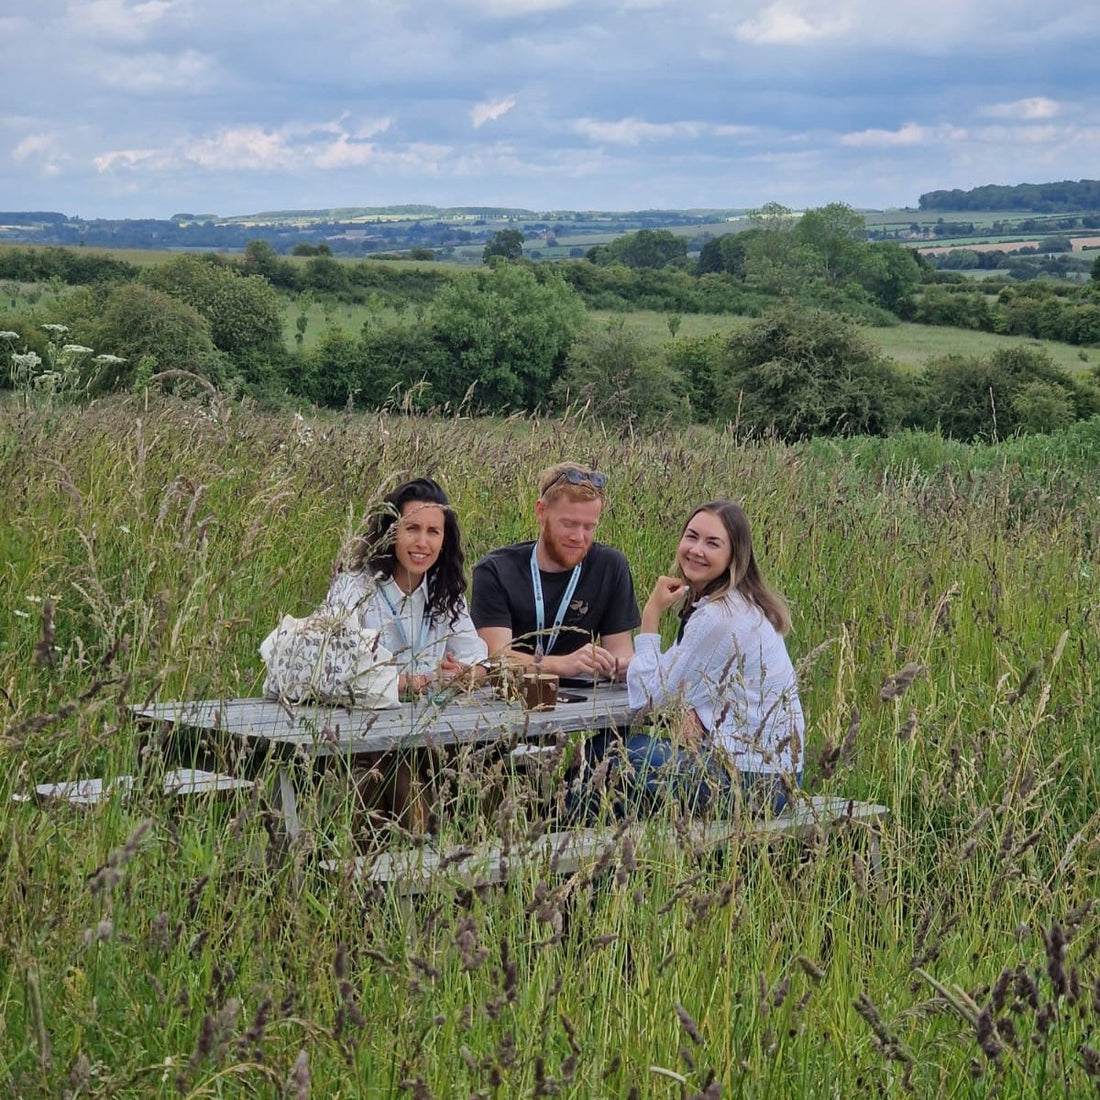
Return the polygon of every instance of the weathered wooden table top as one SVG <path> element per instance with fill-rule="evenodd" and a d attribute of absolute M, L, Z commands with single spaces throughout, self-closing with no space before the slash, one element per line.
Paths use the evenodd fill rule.
<path fill-rule="evenodd" d="M 390 751 L 394 749 L 469 743 L 490 743 L 500 740 L 544 740 L 559 733 L 602 730 L 630 724 L 626 685 L 602 684 L 584 689 L 568 688 L 569 693 L 584 696 L 581 702 L 561 702 L 551 711 L 526 711 L 518 704 L 504 703 L 483 690 L 447 697 L 437 702 L 417 701 L 387 711 L 312 704 L 285 704 L 265 698 L 248 698 L 166 702 L 130 708 L 135 719 L 143 723 L 165 723 L 181 730 L 209 731 L 242 743 L 281 745 L 317 756 Z"/>

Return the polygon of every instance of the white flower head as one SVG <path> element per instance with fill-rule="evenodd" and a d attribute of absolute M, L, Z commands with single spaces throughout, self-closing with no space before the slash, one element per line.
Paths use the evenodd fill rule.
<path fill-rule="evenodd" d="M 74 355 L 79 354 L 91 354 L 94 349 L 76 344 L 66 344 L 61 349 L 63 353 Z"/>
<path fill-rule="evenodd" d="M 43 330 L 55 335 L 60 335 L 69 332 L 69 326 L 57 323 L 46 323 L 41 326 Z"/>
<path fill-rule="evenodd" d="M 0 331 L 0 340 L 13 341 L 19 339 L 19 333 L 9 330 Z"/>
<path fill-rule="evenodd" d="M 127 362 L 126 358 L 104 353 L 95 356 L 94 361 L 106 365 L 113 365 Z"/>
<path fill-rule="evenodd" d="M 31 371 L 35 370 L 42 362 L 41 358 L 36 352 L 30 351 L 23 353 L 12 353 L 11 357 L 14 367 Z"/>

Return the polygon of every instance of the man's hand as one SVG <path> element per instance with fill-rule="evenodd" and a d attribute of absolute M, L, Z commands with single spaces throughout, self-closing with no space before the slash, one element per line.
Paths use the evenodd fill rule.
<path fill-rule="evenodd" d="M 562 676 L 577 678 L 613 678 L 616 672 L 617 662 L 615 655 L 608 650 L 594 643 L 589 643 L 571 653 L 558 656 L 554 655 L 543 658 L 541 665 L 544 670 Z"/>

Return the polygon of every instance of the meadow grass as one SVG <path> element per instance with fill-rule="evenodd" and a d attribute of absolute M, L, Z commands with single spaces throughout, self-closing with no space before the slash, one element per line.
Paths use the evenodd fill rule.
<path fill-rule="evenodd" d="M 678 435 L 620 436 L 584 419 L 487 421 L 350 414 L 298 419 L 228 403 L 122 397 L 81 409 L 0 409 L 0 471 L 5 487 L 0 584 L 0 807 L 4 868 L 0 881 L 0 1087 L 15 1096 L 621 1096 L 1084 1095 L 1100 1072 L 1096 809 L 1100 576 L 1093 565 L 1100 518 L 1093 476 L 1066 477 L 1066 452 L 1029 442 L 1003 451 L 925 442 L 790 446 L 697 429 Z M 566 455 L 609 472 L 612 498 L 599 535 L 628 553 L 641 594 L 670 564 L 679 524 L 692 503 L 729 493 L 746 503 L 764 572 L 791 600 L 796 627 L 789 640 L 809 721 L 807 789 L 880 801 L 891 807 L 875 876 L 865 835 L 854 830 L 767 845 L 735 840 L 723 859 L 699 855 L 680 833 L 672 808 L 656 816 L 647 847 L 616 842 L 600 868 L 563 880 L 534 865 L 500 888 L 442 875 L 409 913 L 390 892 L 318 871 L 314 851 L 348 857 L 357 820 L 341 768 L 330 768 L 301 799 L 306 841 L 279 860 L 265 825 L 271 793 L 263 780 L 252 794 L 169 807 L 155 794 L 164 746 L 127 723 L 127 703 L 259 692 L 258 643 L 284 612 L 301 614 L 322 599 L 339 546 L 357 529 L 368 497 L 403 474 L 433 474 L 449 488 L 462 520 L 468 558 L 531 533 L 536 471 Z M 546 826 L 537 800 L 487 751 L 464 751 L 447 764 L 441 844 L 503 835 L 520 848 Z M 33 782 L 125 772 L 139 777 L 137 794 L 81 812 L 8 801 Z"/>
<path fill-rule="evenodd" d="M 920 368 L 930 359 L 948 355 L 987 357 L 1000 349 L 1024 344 L 1045 350 L 1058 368 L 1071 375 L 1087 373 L 1100 359 L 1100 351 L 1051 340 L 1041 340 L 949 327 L 903 323 L 887 327 L 864 327 L 864 334 L 888 355 L 899 363 Z"/>
<path fill-rule="evenodd" d="M 987 357 L 999 349 L 1024 343 L 1045 349 L 1059 368 L 1072 375 L 1085 373 L 1100 360 L 1100 351 L 1049 340 L 1036 340 L 950 327 L 901 323 L 885 327 L 861 326 L 864 335 L 898 363 L 919 369 L 930 359 L 952 354 Z M 590 310 L 589 317 L 597 323 L 620 319 L 627 329 L 637 333 L 653 346 L 663 346 L 671 339 L 668 326 L 669 311 L 638 311 L 626 313 Z M 752 321 L 739 315 L 679 314 L 678 338 L 698 338 L 717 333 L 732 337 Z"/>

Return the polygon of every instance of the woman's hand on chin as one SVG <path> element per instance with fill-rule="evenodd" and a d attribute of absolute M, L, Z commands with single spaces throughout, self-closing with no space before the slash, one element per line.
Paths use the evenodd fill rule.
<path fill-rule="evenodd" d="M 658 633 L 660 616 L 682 599 L 689 589 L 687 583 L 681 579 L 662 575 L 656 581 L 643 610 L 642 615 L 641 629 L 643 633 Z"/>

